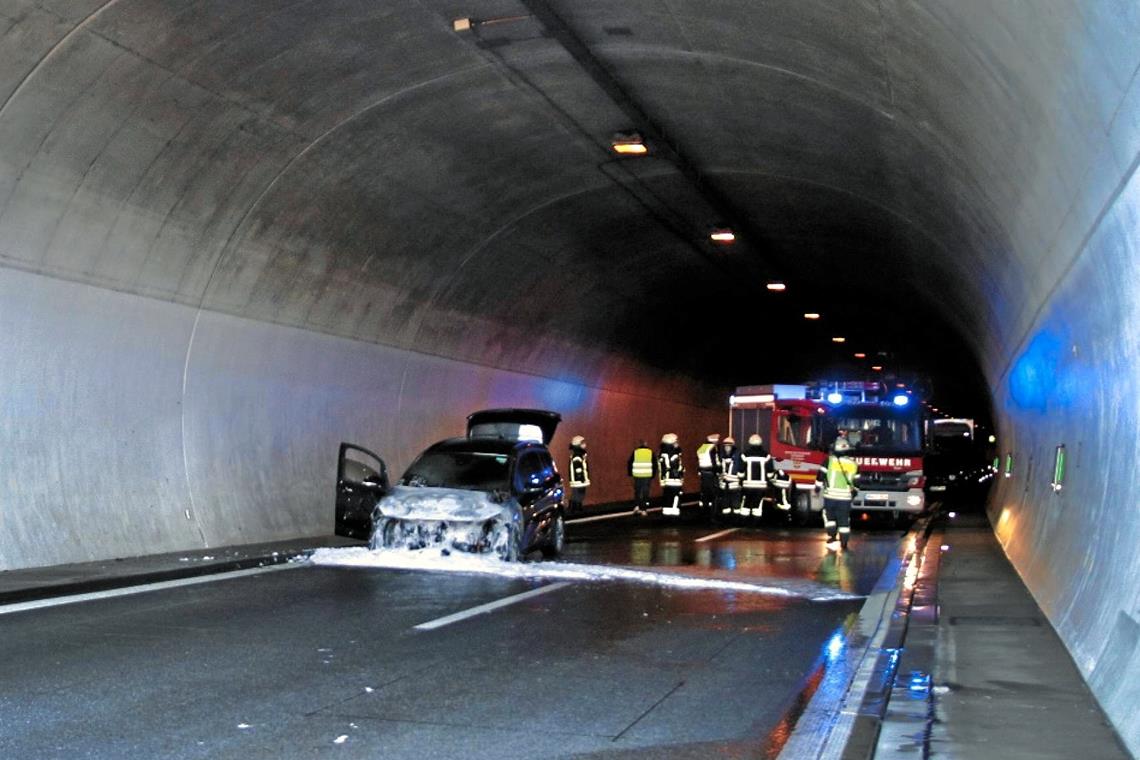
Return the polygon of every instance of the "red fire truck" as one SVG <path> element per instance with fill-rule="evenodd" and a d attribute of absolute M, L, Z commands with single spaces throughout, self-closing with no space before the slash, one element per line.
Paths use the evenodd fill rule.
<path fill-rule="evenodd" d="M 859 491 L 851 507 L 856 511 L 885 512 L 896 518 L 904 514 L 916 514 L 924 510 L 923 441 L 923 416 L 920 401 L 905 389 L 890 389 L 884 383 L 856 381 L 820 381 L 800 385 L 780 384 L 738 387 L 730 399 L 730 431 L 742 444 L 753 433 L 759 433 L 781 468 L 790 473 L 797 489 L 793 505 L 793 519 L 805 524 L 822 510 L 822 499 L 815 491 L 815 478 L 831 447 L 839 436 L 846 437 L 860 472 Z"/>

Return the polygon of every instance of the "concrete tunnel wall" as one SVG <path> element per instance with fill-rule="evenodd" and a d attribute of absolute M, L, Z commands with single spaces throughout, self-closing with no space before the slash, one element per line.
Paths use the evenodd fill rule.
<path fill-rule="evenodd" d="M 1096 222 L 1071 269 L 1045 302 L 1018 352 L 995 377 L 1000 424 L 1000 455 L 1013 455 L 1012 477 L 1000 479 L 988 507 L 1002 546 L 1074 656 L 1074 660 L 1132 752 L 1140 752 L 1140 681 L 1140 582 L 1140 445 L 1140 253 L 1140 179 L 1135 162 Z M 1052 489 L 1056 447 L 1064 444 L 1068 459 L 1062 490 Z"/>
<path fill-rule="evenodd" d="M 676 432 L 688 444 L 725 425 L 724 411 L 676 396 L 677 386 L 657 389 L 648 384 L 601 389 L 576 381 L 508 371 L 226 315 L 0 267 L 0 387 L 5 388 L 0 437 L 5 443 L 0 465 L 4 509 L 0 519 L 0 570 L 332 533 L 336 449 L 342 441 L 355 442 L 379 454 L 397 475 L 426 444 L 463 432 L 466 414 L 479 407 L 512 406 L 554 408 L 565 415 L 552 447 L 564 468 L 569 436 L 584 433 L 591 447 L 592 481 L 588 502 L 630 498 L 625 460 L 638 437 L 655 443 L 664 432 Z"/>
<path fill-rule="evenodd" d="M 630 316 L 630 293 L 648 299 L 659 290 L 637 280 L 665 252 L 670 280 L 717 283 L 651 219 L 638 218 L 597 175 L 591 154 L 449 28 L 447 13 L 399 3 L 364 11 L 352 3 L 290 4 L 279 19 L 236 4 L 74 0 L 0 2 L 0 301 L 3 405 L 0 409 L 0 568 L 326 531 L 333 451 L 340 439 L 356 435 L 401 466 L 426 441 L 455 431 L 472 407 L 572 398 L 578 404 L 555 447 L 588 423 L 595 456 L 673 426 L 689 441 L 723 424 L 719 396 L 683 377 L 650 368 L 620 351 L 623 332 L 652 333 L 651 317 Z M 564 3 L 559 8 L 715 179 L 756 210 L 751 221 L 803 262 L 825 262 L 835 248 L 883 278 L 897 266 L 973 340 L 999 417 L 1001 451 L 1016 454 L 1014 477 L 999 482 L 990 509 L 1004 546 L 1133 752 L 1140 752 L 1137 552 L 1138 246 L 1136 172 L 1140 141 L 1140 11 L 1134 2 L 965 3 L 906 0 L 803 3 L 764 3 L 674 3 L 684 24 L 654 4 Z M 513 297 L 579 264 L 587 287 L 566 294 L 576 310 L 527 313 L 540 342 L 506 326 L 481 293 L 508 265 L 546 256 Z M 576 104 L 565 55 L 540 47 L 531 76 L 558 85 L 559 104 L 603 136 L 625 117 L 591 90 Z M 478 135 L 440 128 L 436 103 L 447 103 L 479 125 Z M 1069 480 L 1059 494 L 1048 488 L 1053 446 L 1070 451 Z M 420 251 L 424 244 L 439 252 L 445 285 L 434 291 Z M 620 471 L 601 472 L 597 495 L 625 496 Z M 392 250 L 388 280 L 366 272 L 373 253 Z M 887 237 L 864 233 L 891 223 L 902 242 L 872 262 Z M 427 243 L 410 245 L 399 232 L 431 220 Z M 567 227 L 575 230 L 547 250 L 533 242 Z M 818 246 L 821 215 L 840 220 Z M 515 165 L 533 168 L 534 185 L 510 172 Z M 397 156 L 359 170 L 360 157 Z M 573 223 L 606 218 L 596 234 Z M 387 45 L 367 46 L 372 35 L 390 32 Z M 516 216 L 532 200 L 544 213 Z M 866 237 L 844 249 L 849 229 Z M 346 41 L 331 52 L 320 35 Z M 419 172 L 425 155 L 439 172 Z M 639 237 L 647 252 L 625 253 Z"/>

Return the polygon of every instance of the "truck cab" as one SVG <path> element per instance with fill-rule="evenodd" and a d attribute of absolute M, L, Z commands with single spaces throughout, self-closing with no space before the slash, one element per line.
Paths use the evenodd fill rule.
<path fill-rule="evenodd" d="M 842 435 L 851 446 L 851 455 L 860 469 L 859 492 L 852 504 L 854 510 L 886 512 L 894 516 L 919 513 L 925 508 L 923 458 L 923 422 L 920 402 L 904 391 L 892 393 L 883 383 L 855 381 L 821 381 L 799 385 L 777 384 L 739 387 L 730 398 L 730 432 L 741 441 L 758 432 L 781 469 L 790 474 L 796 488 L 793 504 L 793 520 L 803 524 L 822 511 L 822 499 L 815 489 L 817 475 L 835 441 Z"/>

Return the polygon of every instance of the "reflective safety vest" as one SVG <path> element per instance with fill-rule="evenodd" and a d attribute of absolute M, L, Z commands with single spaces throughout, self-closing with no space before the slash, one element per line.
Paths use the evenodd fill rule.
<path fill-rule="evenodd" d="M 758 490 L 766 489 L 769 472 L 768 468 L 773 459 L 768 455 L 753 455 L 743 454 L 742 459 L 743 466 L 742 479 L 743 488 Z"/>
<path fill-rule="evenodd" d="M 729 453 L 722 452 L 721 457 L 721 487 L 730 490 L 738 490 L 740 487 L 740 476 L 736 469 L 737 465 L 736 450 L 734 449 Z"/>
<path fill-rule="evenodd" d="M 664 487 L 682 487 L 684 471 L 681 454 L 676 451 L 661 451 L 658 456 L 659 483 Z"/>
<path fill-rule="evenodd" d="M 651 449 L 647 448 L 636 448 L 633 454 L 633 460 L 631 468 L 631 475 L 635 478 L 651 478 L 653 475 L 653 453 Z"/>
<path fill-rule="evenodd" d="M 829 456 L 826 467 L 821 469 L 821 475 L 825 481 L 823 496 L 827 499 L 849 501 L 853 499 L 855 486 L 858 470 L 856 463 L 850 458 L 844 457 Z"/>
<path fill-rule="evenodd" d="M 717 444 L 707 442 L 700 445 L 697 449 L 698 467 L 703 470 L 715 470 L 713 457 Z"/>
<path fill-rule="evenodd" d="M 576 454 L 571 457 L 570 464 L 570 486 L 573 488 L 581 488 L 588 487 L 590 484 L 587 459 L 585 454 Z"/>
<path fill-rule="evenodd" d="M 786 471 L 778 468 L 778 464 L 776 460 L 772 458 L 772 483 L 776 488 L 785 489 L 789 489 L 793 486 L 793 481 L 790 474 Z"/>

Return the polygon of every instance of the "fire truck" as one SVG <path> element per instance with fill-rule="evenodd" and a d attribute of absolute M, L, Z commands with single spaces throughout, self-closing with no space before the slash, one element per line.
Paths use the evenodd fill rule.
<path fill-rule="evenodd" d="M 739 387 L 730 398 L 730 433 L 742 441 L 758 432 L 781 468 L 790 474 L 796 487 L 792 516 L 795 523 L 806 524 L 822 511 L 822 499 L 815 489 L 816 477 L 837 437 L 843 436 L 851 446 L 850 455 L 859 466 L 859 491 L 852 504 L 852 510 L 887 513 L 896 519 L 903 515 L 920 513 L 925 507 L 923 461 L 923 416 L 920 401 L 905 389 L 889 388 L 884 383 L 857 381 L 821 381 L 803 384 L 776 384 Z"/>

